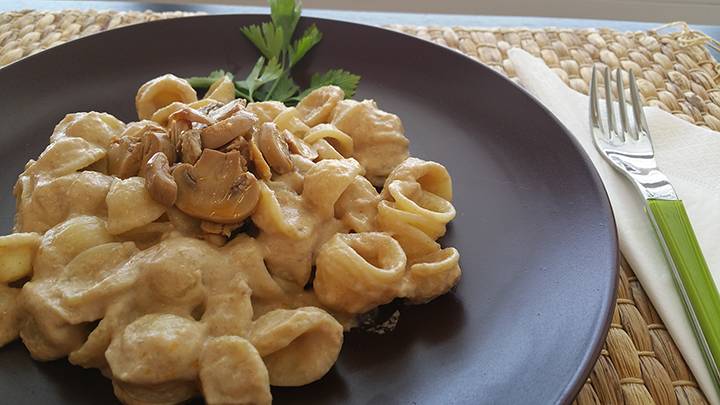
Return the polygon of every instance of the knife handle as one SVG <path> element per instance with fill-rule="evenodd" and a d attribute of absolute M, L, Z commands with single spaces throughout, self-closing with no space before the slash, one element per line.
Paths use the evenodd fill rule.
<path fill-rule="evenodd" d="M 666 257 L 671 267 L 675 284 L 683 300 L 686 313 L 691 322 L 697 340 L 702 350 L 706 362 L 717 388 L 720 388 L 720 309 L 720 297 L 696 237 L 682 201 L 647 199 L 648 213 L 665 252 Z"/>

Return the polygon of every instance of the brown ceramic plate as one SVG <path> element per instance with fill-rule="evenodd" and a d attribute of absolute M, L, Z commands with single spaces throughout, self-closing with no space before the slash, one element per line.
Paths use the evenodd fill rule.
<path fill-rule="evenodd" d="M 296 76 L 306 81 L 310 73 L 340 66 L 363 76 L 357 98 L 374 98 L 382 108 L 401 116 L 414 155 L 444 163 L 453 177 L 457 215 L 442 243 L 459 248 L 464 275 L 456 290 L 426 305 L 402 308 L 398 329 L 384 336 L 356 330 L 348 334 L 337 365 L 322 380 L 305 387 L 273 390 L 275 403 L 322 404 L 542 404 L 571 402 L 585 380 L 599 352 L 610 321 L 618 253 L 610 206 L 596 172 L 563 127 L 526 92 L 489 68 L 455 52 L 415 38 L 378 28 L 329 20 L 303 18 L 301 26 L 317 23 L 325 38 L 297 70 Z M 77 40 L 0 69 L 0 232 L 10 232 L 15 208 L 11 187 L 26 161 L 42 152 L 54 125 L 69 111 L 108 111 L 124 121 L 135 120 L 134 93 L 144 81 L 168 72 L 181 76 L 202 75 L 220 67 L 245 74 L 258 56 L 238 30 L 240 26 L 267 20 L 265 16 L 225 15 L 186 18 L 131 26 Z M 66 361 L 34 363 L 18 341 L 0 350 L 0 402 L 11 404 L 93 404 L 114 402 L 111 386 L 97 371 L 70 366 Z"/>

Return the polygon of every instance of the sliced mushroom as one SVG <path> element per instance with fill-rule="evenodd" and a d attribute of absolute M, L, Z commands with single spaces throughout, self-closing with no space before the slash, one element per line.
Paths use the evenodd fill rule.
<path fill-rule="evenodd" d="M 206 115 L 203 111 L 186 106 L 180 108 L 168 116 L 168 133 L 171 141 L 179 151 L 182 138 L 182 134 L 187 131 L 198 127 L 212 124 L 216 122 Z"/>
<path fill-rule="evenodd" d="M 217 106 L 209 111 L 209 116 L 217 122 L 228 118 L 245 107 L 247 102 L 243 99 L 236 99 L 219 107 Z"/>
<path fill-rule="evenodd" d="M 257 180 L 252 174 L 243 170 L 240 153 L 236 151 L 225 153 L 210 149 L 205 149 L 194 166 L 186 163 L 178 165 L 172 173 L 178 187 L 178 193 L 176 201 L 177 208 L 191 216 L 209 221 L 226 224 L 239 223 L 253 213 L 260 197 L 260 192 Z"/>
<path fill-rule="evenodd" d="M 167 138 L 167 142 L 166 149 L 172 149 L 168 138 L 164 129 L 157 124 L 151 121 L 141 121 L 127 126 L 126 130 L 117 138 L 113 139 L 108 149 L 107 155 L 108 161 L 108 173 L 124 179 L 137 175 L 145 162 L 153 154 L 149 154 L 153 148 L 162 148 L 163 141 L 163 137 Z"/>
<path fill-rule="evenodd" d="M 258 175 L 260 179 L 267 180 L 271 179 L 272 175 L 271 169 L 264 157 L 258 146 L 257 137 L 258 139 L 258 132 L 255 132 L 252 137 L 251 141 L 249 143 L 249 149 L 250 161 L 252 164 L 253 172 Z"/>
<path fill-rule="evenodd" d="M 206 148 L 216 149 L 238 137 L 247 134 L 252 128 L 258 120 L 256 116 L 252 113 L 244 110 L 239 110 L 233 115 L 225 119 L 202 129 L 201 133 L 202 145 Z"/>
<path fill-rule="evenodd" d="M 318 153 L 304 141 L 293 134 L 290 131 L 286 130 L 283 133 L 284 138 L 288 145 L 290 152 L 294 154 L 300 155 L 310 160 L 314 160 L 318 158 Z"/>
<path fill-rule="evenodd" d="M 146 180 L 145 185 L 151 197 L 156 201 L 168 207 L 174 206 L 177 195 L 177 185 L 171 173 L 168 158 L 163 152 L 157 152 L 146 162 L 145 176 Z"/>
<path fill-rule="evenodd" d="M 229 143 L 225 145 L 218 149 L 223 152 L 239 151 L 243 159 L 242 160 L 243 169 L 247 170 L 247 165 L 251 158 L 250 153 L 250 143 L 243 137 L 237 137 Z"/>
<path fill-rule="evenodd" d="M 279 174 L 283 174 L 289 172 L 293 169 L 293 163 L 290 154 L 288 145 L 284 138 L 280 133 L 277 127 L 274 123 L 263 123 L 257 134 L 257 145 L 267 162 L 273 170 Z"/>
<path fill-rule="evenodd" d="M 146 177 L 146 172 L 147 164 L 154 155 L 158 153 L 162 153 L 168 162 L 168 165 L 174 163 L 176 158 L 175 147 L 171 142 L 169 136 L 164 132 L 152 132 L 147 134 L 143 141 L 143 153 L 142 164 L 140 170 L 140 176 Z"/>
<path fill-rule="evenodd" d="M 194 164 L 200 157 L 203 150 L 201 140 L 200 130 L 194 128 L 182 132 L 179 136 L 177 147 L 180 155 L 180 160 L 184 163 Z"/>

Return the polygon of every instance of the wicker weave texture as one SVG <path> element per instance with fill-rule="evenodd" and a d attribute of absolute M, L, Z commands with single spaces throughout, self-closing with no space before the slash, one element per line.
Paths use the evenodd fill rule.
<path fill-rule="evenodd" d="M 720 68 L 707 49 L 700 45 L 685 46 L 680 39 L 681 31 L 664 35 L 654 31 L 632 32 L 623 33 L 608 29 L 505 29 L 390 26 L 394 29 L 454 48 L 483 62 L 511 77 L 515 77 L 515 70 L 507 56 L 507 51 L 513 47 L 519 47 L 540 58 L 572 88 L 586 95 L 593 65 L 632 70 L 638 79 L 638 87 L 647 105 L 657 106 L 695 124 L 720 131 Z"/>
<path fill-rule="evenodd" d="M 623 33 L 607 29 L 501 29 L 454 27 L 425 27 L 392 25 L 388 27 L 458 50 L 485 63 L 510 77 L 515 77 L 514 68 L 506 56 L 511 47 L 520 47 L 541 58 L 572 88 L 587 94 L 592 64 L 632 70 L 639 79 L 639 88 L 646 104 L 655 105 L 693 123 L 720 131 L 720 66 L 702 45 L 684 45 L 679 33 L 663 34 L 653 31 Z M 578 405 L 600 404 L 637 405 L 655 404 L 664 405 L 707 404 L 706 399 L 630 267 L 623 261 L 618 282 L 618 296 L 611 327 L 601 354 L 590 376 L 574 402 Z M 0 67 L 52 46 L 87 35 L 125 25 L 160 19 L 181 17 L 191 14 L 181 12 L 159 13 L 148 12 L 80 11 L 71 10 L 59 12 L 25 11 L 0 13 Z"/>

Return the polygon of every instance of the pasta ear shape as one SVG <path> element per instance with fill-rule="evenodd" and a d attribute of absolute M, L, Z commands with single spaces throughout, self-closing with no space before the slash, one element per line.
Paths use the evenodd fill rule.
<path fill-rule="evenodd" d="M 106 222 L 101 218 L 90 216 L 77 216 L 57 225 L 46 232 L 42 238 L 33 264 L 34 280 L 38 280 L 49 277 L 54 277 L 61 273 L 64 267 L 80 253 L 92 247 L 115 241 L 114 237 L 106 230 Z"/>
<path fill-rule="evenodd" d="M 170 314 L 148 314 L 129 324 L 120 334 L 114 337 L 106 352 L 106 357 L 114 379 L 131 384 L 160 384 L 178 380 L 194 380 L 197 376 L 199 355 L 205 339 L 205 330 L 201 324 L 193 320 Z"/>
<path fill-rule="evenodd" d="M 132 242 L 113 242 L 89 248 L 78 255 L 69 262 L 62 273 L 57 278 L 28 283 L 50 301 L 52 306 L 61 313 L 62 318 L 70 324 L 78 324 L 84 322 L 91 322 L 101 318 L 105 313 L 107 307 L 121 294 L 127 291 L 134 283 L 137 278 L 137 271 L 128 271 L 119 268 L 129 260 L 138 250 Z"/>
<path fill-rule="evenodd" d="M 408 260 L 412 260 L 440 249 L 440 245 L 423 231 L 411 224 L 411 222 L 406 220 L 404 212 L 397 209 L 389 201 L 381 201 L 378 205 L 378 214 L 376 218 L 378 225 L 381 230 L 390 234 L 393 238 L 399 242 L 407 256 Z M 419 219 L 417 216 L 411 215 L 411 218 Z"/>
<path fill-rule="evenodd" d="M 269 387 L 270 383 L 268 372 L 258 352 L 252 344 L 243 338 L 235 336 L 222 336 L 208 339 L 200 354 L 199 367 L 199 376 L 205 401 L 210 405 L 219 404 L 245 404 L 270 405 L 272 398 Z"/>
<path fill-rule="evenodd" d="M 432 193 L 423 190 L 417 182 L 392 181 L 387 187 L 391 196 L 395 201 L 394 206 L 401 212 L 400 219 L 421 229 L 433 239 L 436 239 L 445 234 L 445 225 L 455 217 L 456 213 L 452 204 L 448 201 Z"/>
<path fill-rule="evenodd" d="M 307 95 L 298 103 L 297 108 L 301 118 L 308 126 L 313 127 L 319 124 L 329 122 L 333 110 L 339 101 L 346 97 L 343 91 L 340 87 L 334 86 L 324 86 L 314 90 Z"/>
<path fill-rule="evenodd" d="M 258 118 L 258 126 L 263 123 L 268 122 L 274 121 L 277 116 L 284 111 L 288 109 L 283 103 L 276 101 L 265 101 L 261 102 L 256 102 L 250 103 L 246 106 L 246 110 L 255 114 Z"/>
<path fill-rule="evenodd" d="M 252 322 L 253 311 L 250 297 L 253 291 L 248 286 L 243 279 L 241 275 L 237 275 L 227 287 L 225 291 L 207 295 L 204 312 L 201 321 L 208 327 L 208 336 L 246 336 L 249 328 Z"/>
<path fill-rule="evenodd" d="M 268 312 L 254 322 L 249 338 L 262 358 L 267 368 L 271 385 L 280 386 L 301 386 L 317 380 L 327 373 L 337 359 L 343 342 L 343 327 L 330 315 L 317 307 L 303 307 L 293 310 L 279 309 Z"/>
<path fill-rule="evenodd" d="M 389 219 L 392 221 L 399 221 L 411 226 L 423 232 L 430 238 L 434 240 L 441 236 L 445 233 L 445 226 L 443 223 L 435 221 L 433 219 L 418 213 L 402 210 L 398 208 L 396 203 L 385 201 L 381 201 L 378 206 L 378 213 L 385 219 Z"/>
<path fill-rule="evenodd" d="M 315 207 L 320 219 L 328 219 L 334 217 L 334 205 L 343 193 L 358 175 L 362 175 L 363 169 L 355 159 L 343 159 L 341 160 L 323 160 L 314 165 L 305 175 L 302 197 Z"/>
<path fill-rule="evenodd" d="M 423 190 L 434 194 L 450 202 L 452 201 L 453 195 L 451 178 L 446 168 L 442 165 L 435 162 L 422 160 L 414 157 L 410 157 L 397 166 L 390 174 L 385 182 L 385 187 L 396 180 L 414 182 L 419 183 Z M 386 196 L 387 192 L 382 193 Z"/>
<path fill-rule="evenodd" d="M 337 234 L 320 247 L 316 262 L 316 275 L 313 285 L 320 302 L 329 308 L 348 313 L 363 313 L 375 307 L 389 302 L 398 296 L 400 285 L 406 266 L 406 256 L 398 242 L 385 233 L 373 232 L 350 234 Z"/>
<path fill-rule="evenodd" d="M 217 79 L 208 89 L 204 98 L 218 101 L 222 103 L 227 103 L 235 99 L 235 89 L 233 81 L 227 75 L 223 75 L 223 76 Z"/>
<path fill-rule="evenodd" d="M 262 248 L 258 242 L 252 237 L 245 235 L 238 235 L 220 250 L 221 252 L 228 255 L 232 270 L 232 274 L 240 274 L 252 291 L 253 296 L 265 299 L 272 299 L 282 297 L 283 291 L 280 287 L 270 275 L 265 265 Z M 219 285 L 225 285 L 225 282 L 221 283 L 217 282 L 219 289 Z"/>
<path fill-rule="evenodd" d="M 16 231 L 24 231 L 43 232 L 73 216 L 79 215 L 106 216 L 108 211 L 105 202 L 113 177 L 91 171 L 84 171 L 69 174 L 55 178 L 40 178 L 35 181 L 35 186 L 32 192 L 21 194 L 17 204 L 16 225 Z"/>
<path fill-rule="evenodd" d="M 113 137 L 120 135 L 125 128 L 125 124 L 110 114 L 98 112 L 82 112 L 66 115 L 64 119 L 56 126 L 50 140 L 51 143 L 66 137 L 74 137 L 81 138 L 96 146 L 100 147 L 107 150 Z"/>
<path fill-rule="evenodd" d="M 102 148 L 94 145 L 82 138 L 68 137 L 63 137 L 50 144 L 41 154 L 36 161 L 27 166 L 26 169 L 21 176 L 36 175 L 42 175 L 50 177 L 58 177 L 78 171 L 100 160 L 106 156 L 106 151 Z"/>
<path fill-rule="evenodd" d="M 408 149 L 409 141 L 404 135 L 404 129 L 401 121 L 398 116 L 380 110 L 372 99 L 359 102 L 348 100 L 343 100 L 337 104 L 331 123 L 338 129 L 351 137 L 354 144 L 354 150 L 352 156 L 357 159 L 366 170 L 366 177 L 375 185 L 382 185 L 385 179 L 397 165 L 404 161 L 409 156 Z"/>
<path fill-rule="evenodd" d="M 277 126 L 277 127 L 280 132 L 287 130 L 302 139 L 308 132 L 310 128 L 302 121 L 300 113 L 295 107 L 290 107 L 280 112 L 273 120 Z"/>
<path fill-rule="evenodd" d="M 281 234 L 293 239 L 303 239 L 310 235 L 314 227 L 313 215 L 304 208 L 302 198 L 291 189 L 282 183 L 259 181 L 260 191 L 260 198 L 252 218 L 253 222 L 263 231 L 273 234 Z"/>
<path fill-rule="evenodd" d="M 348 135 L 329 124 L 320 124 L 310 129 L 303 140 L 307 143 L 312 145 L 322 139 L 327 141 L 342 157 L 351 157 L 353 153 L 353 139 Z"/>
<path fill-rule="evenodd" d="M 108 212 L 108 231 L 112 234 L 120 234 L 153 222 L 166 212 L 166 207 L 154 200 L 150 195 L 145 185 L 145 179 L 140 177 L 132 177 L 124 180 L 116 179 L 112 184 L 106 197 L 106 201 Z"/>
<path fill-rule="evenodd" d="M 417 259 L 410 265 L 407 274 L 406 283 L 403 289 L 403 295 L 416 303 L 421 303 L 429 301 L 439 296 L 448 292 L 458 281 L 461 275 L 461 270 L 459 266 L 459 252 L 454 248 L 446 248 L 434 252 Z"/>
<path fill-rule="evenodd" d="M 188 104 L 197 101 L 197 94 L 190 84 L 185 80 L 171 74 L 167 74 L 149 81 L 142 85 L 137 92 L 135 100 L 136 108 L 139 119 L 150 119 L 156 111 L 176 101 Z"/>
<path fill-rule="evenodd" d="M 361 176 L 357 176 L 337 200 L 334 207 L 335 213 L 335 217 L 340 219 L 348 228 L 356 232 L 368 232 L 376 228 L 376 219 L 378 211 L 377 207 L 381 197 L 372 184 L 365 178 Z"/>

